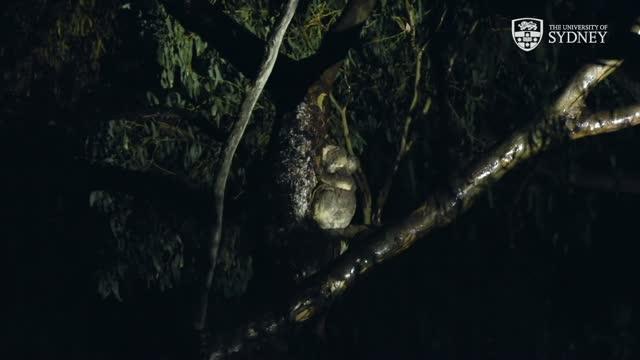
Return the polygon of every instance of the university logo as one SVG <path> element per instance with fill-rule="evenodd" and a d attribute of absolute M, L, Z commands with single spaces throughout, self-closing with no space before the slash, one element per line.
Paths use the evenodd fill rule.
<path fill-rule="evenodd" d="M 543 20 L 535 18 L 520 18 L 512 20 L 512 36 L 517 46 L 521 49 L 528 52 L 536 48 L 541 42 L 543 35 Z"/>

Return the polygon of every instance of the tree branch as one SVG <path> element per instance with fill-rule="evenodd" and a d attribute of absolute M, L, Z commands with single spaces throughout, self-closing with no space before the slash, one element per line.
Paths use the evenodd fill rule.
<path fill-rule="evenodd" d="M 413 95 L 404 124 L 398 151 L 390 172 L 387 177 L 377 197 L 376 209 L 373 219 L 373 223 L 377 225 L 382 225 L 382 214 L 395 176 L 402 161 L 411 148 L 412 144 L 409 140 L 409 134 L 411 126 L 420 97 L 420 93 L 419 89 L 420 85 L 422 71 L 421 67 L 423 54 L 426 46 L 418 46 L 416 38 L 416 28 L 414 10 L 407 0 L 405 2 L 405 7 L 411 30 L 411 46 L 416 56 L 415 63 L 415 71 L 413 89 Z M 424 107 L 428 112 L 428 104 Z"/>
<path fill-rule="evenodd" d="M 194 327 L 198 332 L 205 328 L 208 303 L 208 298 L 212 282 L 221 240 L 223 221 L 224 199 L 226 184 L 234 154 L 247 126 L 254 107 L 274 67 L 284 35 L 298 5 L 298 0 L 288 0 L 284 12 L 275 29 L 270 37 L 266 51 L 260 67 L 260 72 L 252 85 L 249 89 L 241 106 L 239 118 L 235 124 L 229 137 L 214 182 L 214 203 L 216 215 L 212 229 L 211 240 L 208 246 L 208 268 L 200 294 L 200 298 L 194 321 Z"/>
<path fill-rule="evenodd" d="M 550 115 L 561 115 L 570 118 L 576 118 L 582 114 L 586 107 L 585 100 L 587 94 L 596 86 L 622 64 L 622 60 L 602 60 L 598 62 L 585 65 L 577 72 L 564 90 L 556 100 Z"/>
<path fill-rule="evenodd" d="M 617 131 L 622 129 L 640 124 L 640 105 L 634 105 L 615 110 L 599 112 L 585 117 L 576 121 L 569 119 L 567 125 L 570 132 L 571 139 L 578 139 L 583 137 L 597 135 Z"/>

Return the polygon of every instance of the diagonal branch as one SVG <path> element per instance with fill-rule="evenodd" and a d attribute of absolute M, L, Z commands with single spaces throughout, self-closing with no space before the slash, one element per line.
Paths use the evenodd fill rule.
<path fill-rule="evenodd" d="M 591 63 L 584 66 L 577 72 L 567 86 L 556 100 L 551 111 L 552 115 L 563 115 L 572 118 L 576 118 L 582 114 L 586 107 L 585 100 L 589 92 L 622 64 L 622 60 L 601 60 L 596 63 Z"/>
<path fill-rule="evenodd" d="M 572 120 L 568 121 L 567 125 L 571 139 L 578 139 L 583 137 L 597 135 L 616 131 L 640 124 L 640 105 L 634 105 L 615 110 L 599 112 L 585 117 L 576 121 Z"/>
<path fill-rule="evenodd" d="M 199 301 L 194 320 L 194 328 L 199 331 L 205 328 L 209 294 L 212 282 L 221 240 L 223 221 L 224 199 L 226 184 L 235 152 L 247 126 L 254 107 L 273 69 L 287 28 L 294 14 L 298 4 L 298 0 L 288 0 L 285 7 L 284 12 L 268 42 L 268 46 L 261 64 L 259 74 L 249 89 L 241 106 L 239 118 L 235 124 L 227 141 L 214 184 L 214 203 L 216 215 L 212 229 L 211 240 L 208 245 L 207 272 L 199 296 Z"/>

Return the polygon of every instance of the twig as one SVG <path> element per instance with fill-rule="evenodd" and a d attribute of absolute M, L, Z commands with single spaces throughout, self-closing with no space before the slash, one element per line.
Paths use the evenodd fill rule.
<path fill-rule="evenodd" d="M 208 246 L 208 268 L 199 297 L 200 297 L 193 324 L 196 331 L 200 331 L 204 329 L 206 322 L 209 295 L 220 246 L 223 222 L 224 199 L 226 184 L 235 152 L 248 123 L 255 105 L 273 69 L 285 33 L 298 5 L 298 0 L 288 0 L 285 10 L 274 31 L 268 40 L 266 52 L 262 61 L 258 75 L 248 90 L 241 107 L 238 121 L 236 122 L 228 139 L 218 171 L 215 175 L 214 192 L 215 220 L 212 228 L 210 242 Z"/>
<path fill-rule="evenodd" d="M 358 187 L 362 191 L 363 201 L 362 207 L 363 223 L 370 226 L 372 218 L 372 197 L 367 178 L 362 167 L 362 162 L 359 161 L 360 165 L 356 171 L 354 177 Z M 356 157 L 351 140 L 346 111 L 346 106 L 342 107 L 337 101 L 334 96 L 330 93 L 330 99 L 335 108 L 339 111 L 340 115 L 344 139 L 347 150 L 352 157 Z"/>
<path fill-rule="evenodd" d="M 409 135 L 410 129 L 419 100 L 420 96 L 419 89 L 421 78 L 422 57 L 425 49 L 425 45 L 419 47 L 416 43 L 416 32 L 415 15 L 412 7 L 409 1 L 405 0 L 405 6 L 407 13 L 411 35 L 411 45 L 416 54 L 415 74 L 414 79 L 413 94 L 408 113 L 405 119 L 398 152 L 392 166 L 391 170 L 386 179 L 377 197 L 376 208 L 373 219 L 373 223 L 377 225 L 382 225 L 382 214 L 392 186 L 393 180 L 403 159 L 412 147 L 412 143 L 409 139 Z"/>

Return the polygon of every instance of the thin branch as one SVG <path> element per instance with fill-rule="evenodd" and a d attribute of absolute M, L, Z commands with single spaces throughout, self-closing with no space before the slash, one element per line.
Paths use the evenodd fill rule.
<path fill-rule="evenodd" d="M 604 111 L 593 114 L 577 121 L 569 119 L 567 125 L 570 130 L 570 137 L 574 139 L 617 131 L 622 129 L 640 124 L 640 105 L 635 105 L 611 111 Z"/>
<path fill-rule="evenodd" d="M 283 38 L 298 5 L 298 0 L 288 0 L 283 14 L 269 40 L 267 49 L 261 64 L 259 74 L 247 92 L 241 107 L 238 121 L 235 123 L 226 145 L 214 183 L 214 204 L 216 214 L 211 236 L 211 240 L 208 246 L 208 268 L 200 295 L 200 301 L 196 310 L 194 322 L 194 328 L 199 331 L 205 328 L 209 293 L 212 282 L 221 240 L 223 221 L 224 199 L 226 185 L 233 158 L 238 145 L 244 133 L 254 107 L 274 67 Z"/>
<path fill-rule="evenodd" d="M 405 9 L 407 13 L 408 23 L 410 34 L 411 47 L 415 53 L 416 57 L 415 62 L 415 71 L 413 87 L 413 96 L 408 110 L 408 114 L 405 118 L 402 135 L 401 136 L 399 149 L 390 171 L 377 197 L 376 208 L 373 219 L 373 223 L 377 225 L 382 225 L 382 214 L 396 174 L 402 161 L 411 148 L 412 144 L 409 140 L 409 133 L 414 116 L 420 97 L 419 89 L 422 78 L 422 58 L 426 46 L 418 46 L 416 38 L 416 33 L 415 12 L 409 1 L 405 0 Z"/>
<path fill-rule="evenodd" d="M 360 165 L 354 175 L 355 180 L 358 188 L 362 194 L 362 200 L 363 202 L 362 207 L 363 223 L 370 226 L 372 217 L 372 197 L 367 178 L 362 168 L 362 162 L 358 161 Z M 335 108 L 337 109 L 340 114 L 344 140 L 347 151 L 352 157 L 357 158 L 353 149 L 348 122 L 346 110 L 346 106 L 342 107 L 337 101 L 334 96 L 330 93 L 330 99 Z"/>
<path fill-rule="evenodd" d="M 622 64 L 622 60 L 602 60 L 602 61 L 585 65 L 577 72 L 567 86 L 554 103 L 552 111 L 553 115 L 561 115 L 570 118 L 576 118 L 581 115 L 585 108 L 585 99 L 589 91 L 595 87 Z"/>

